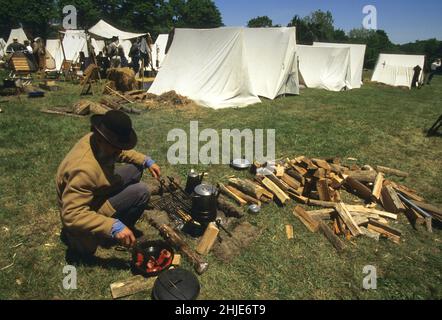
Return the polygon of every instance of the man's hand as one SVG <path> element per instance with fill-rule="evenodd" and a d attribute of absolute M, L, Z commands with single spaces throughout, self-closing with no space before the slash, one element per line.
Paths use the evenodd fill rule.
<path fill-rule="evenodd" d="M 116 234 L 115 238 L 123 245 L 127 247 L 133 247 L 136 243 L 136 239 L 133 233 L 129 228 L 125 227 L 122 231 L 117 234 Z"/>
<path fill-rule="evenodd" d="M 161 176 L 161 171 L 160 167 L 156 164 L 153 164 L 149 169 L 149 170 L 154 178 L 157 180 L 159 180 Z"/>

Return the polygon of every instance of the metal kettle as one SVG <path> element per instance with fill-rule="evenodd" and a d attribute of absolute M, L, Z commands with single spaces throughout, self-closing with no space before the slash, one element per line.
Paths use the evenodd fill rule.
<path fill-rule="evenodd" d="M 199 174 L 194 170 L 193 169 L 188 173 L 187 180 L 185 190 L 185 192 L 189 195 L 190 195 L 194 192 L 194 188 L 203 183 L 204 173 L 200 174 Z"/>
<path fill-rule="evenodd" d="M 194 188 L 194 192 L 192 194 L 192 215 L 193 219 L 203 224 L 207 224 L 216 220 L 217 214 L 217 204 L 220 191 L 214 186 L 206 184 L 201 184 Z"/>

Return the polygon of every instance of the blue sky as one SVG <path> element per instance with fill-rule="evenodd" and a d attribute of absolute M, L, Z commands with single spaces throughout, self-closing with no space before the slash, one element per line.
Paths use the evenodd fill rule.
<path fill-rule="evenodd" d="M 361 9 L 366 5 L 376 5 L 378 16 L 378 29 L 385 29 L 394 43 L 403 43 L 432 38 L 442 39 L 442 0 L 300 0 L 214 0 L 222 14 L 225 26 L 245 26 L 248 20 L 257 16 L 267 15 L 277 24 L 285 26 L 295 14 L 304 16 L 317 9 L 328 10 L 332 12 L 335 22 L 335 26 L 348 31 L 356 27 L 362 27 L 363 14 Z"/>

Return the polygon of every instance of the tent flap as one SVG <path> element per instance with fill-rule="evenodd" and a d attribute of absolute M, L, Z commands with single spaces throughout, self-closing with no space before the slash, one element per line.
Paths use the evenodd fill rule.
<path fill-rule="evenodd" d="M 136 33 L 126 32 L 118 29 L 114 27 L 108 23 L 103 20 L 100 20 L 97 24 L 88 30 L 91 34 L 95 35 L 104 39 L 110 39 L 115 36 L 116 36 L 121 40 L 127 40 L 132 39 L 146 35 L 146 33 L 139 33 L 141 34 Z"/>

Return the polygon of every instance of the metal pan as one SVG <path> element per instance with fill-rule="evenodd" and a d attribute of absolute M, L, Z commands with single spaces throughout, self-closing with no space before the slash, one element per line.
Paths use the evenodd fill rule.
<path fill-rule="evenodd" d="M 250 168 L 252 164 L 251 163 L 249 160 L 245 159 L 233 159 L 231 163 L 231 167 L 237 170 L 246 170 Z"/>

